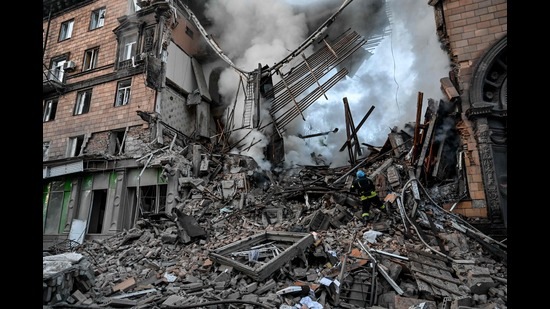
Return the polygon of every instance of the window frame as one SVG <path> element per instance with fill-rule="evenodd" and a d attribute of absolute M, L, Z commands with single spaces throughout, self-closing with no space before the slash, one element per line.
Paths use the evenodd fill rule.
<path fill-rule="evenodd" d="M 117 83 L 117 88 L 116 92 L 115 97 L 114 107 L 124 106 L 129 104 L 130 100 L 132 81 L 131 77 L 130 79 L 126 79 L 122 80 Z M 119 99 L 120 97 L 121 93 L 121 91 L 123 98 L 121 103 Z"/>
<path fill-rule="evenodd" d="M 67 145 L 67 153 L 66 157 L 75 157 L 79 156 L 82 152 L 82 147 L 84 140 L 84 135 L 79 135 L 77 136 L 69 137 Z"/>
<path fill-rule="evenodd" d="M 51 98 L 53 99 L 49 99 L 44 102 L 43 111 L 43 122 L 47 122 L 55 120 L 58 102 L 58 98 Z"/>
<path fill-rule="evenodd" d="M 50 182 L 43 187 L 43 235 L 57 235 L 66 233 L 65 227 L 66 227 L 68 218 L 67 217 L 69 207 L 68 207 L 72 186 L 70 181 L 60 180 Z"/>
<path fill-rule="evenodd" d="M 99 47 L 95 47 L 93 48 L 87 49 L 84 53 L 82 68 L 82 71 L 88 71 L 96 68 L 97 66 L 98 59 L 99 55 Z"/>
<path fill-rule="evenodd" d="M 74 18 L 61 23 L 58 41 L 60 42 L 71 38 L 72 37 L 72 33 L 74 29 L 74 19 Z"/>
<path fill-rule="evenodd" d="M 81 115 L 84 114 L 88 113 L 90 108 L 92 95 L 92 88 L 88 89 L 77 92 L 77 95 L 73 111 L 73 116 Z"/>
<path fill-rule="evenodd" d="M 103 7 L 92 11 L 90 17 L 89 31 L 91 31 L 103 27 L 105 22 L 106 8 L 107 7 Z"/>
<path fill-rule="evenodd" d="M 132 33 L 126 35 L 122 37 L 120 41 L 119 52 L 119 62 L 128 61 L 126 60 L 131 60 L 132 56 L 134 56 L 137 54 L 138 40 L 138 34 L 136 33 Z"/>
<path fill-rule="evenodd" d="M 194 32 L 190 27 L 186 26 L 185 32 L 192 40 L 194 37 Z"/>
<path fill-rule="evenodd" d="M 50 80 L 58 81 L 56 82 L 62 83 L 64 82 L 64 78 L 65 74 L 64 65 L 68 60 L 68 56 L 60 56 L 62 57 L 52 58 L 48 76 Z"/>

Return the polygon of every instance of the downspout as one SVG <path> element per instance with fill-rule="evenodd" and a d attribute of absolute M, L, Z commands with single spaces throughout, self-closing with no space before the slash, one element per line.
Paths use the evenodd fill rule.
<path fill-rule="evenodd" d="M 48 16 L 48 23 L 45 37 L 44 41 L 43 52 L 43 58 L 44 60 L 45 51 L 47 44 L 47 43 L 49 32 L 51 21 L 51 7 Z"/>

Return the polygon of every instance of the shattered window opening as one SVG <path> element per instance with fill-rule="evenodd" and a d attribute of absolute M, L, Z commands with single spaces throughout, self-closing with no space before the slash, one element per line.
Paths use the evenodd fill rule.
<path fill-rule="evenodd" d="M 140 187 L 140 205 L 142 214 L 157 214 L 163 212 L 165 209 L 166 203 L 167 185 L 163 184 L 148 186 L 144 186 Z"/>
<path fill-rule="evenodd" d="M 125 152 L 125 141 L 124 143 L 125 131 L 123 130 L 119 130 L 115 131 L 111 131 L 111 133 L 109 137 L 110 141 L 109 139 L 108 153 L 112 155 L 124 154 Z"/>
<path fill-rule="evenodd" d="M 104 23 L 106 8 L 102 8 L 92 11 L 90 21 L 90 25 L 89 30 L 93 30 L 98 28 L 103 27 Z"/>
<path fill-rule="evenodd" d="M 50 142 L 49 141 L 47 142 L 43 142 L 43 161 L 47 161 L 48 159 L 48 155 L 50 146 Z"/>
<path fill-rule="evenodd" d="M 82 136 L 78 136 L 69 138 L 69 140 L 67 148 L 67 157 L 75 157 L 80 155 L 82 151 L 81 149 L 83 144 L 84 139 L 84 135 L 80 135 Z"/>
<path fill-rule="evenodd" d="M 60 83 L 64 82 L 64 65 L 67 60 L 67 56 L 63 56 L 52 60 L 48 74 L 48 78 L 53 81 L 59 82 Z"/>

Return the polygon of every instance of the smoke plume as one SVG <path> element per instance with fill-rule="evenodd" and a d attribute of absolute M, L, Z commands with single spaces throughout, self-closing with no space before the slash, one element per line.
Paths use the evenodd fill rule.
<path fill-rule="evenodd" d="M 418 93 L 423 92 L 423 113 L 428 98 L 441 99 L 440 78 L 447 76 L 450 66 L 449 56 L 441 49 L 436 33 L 433 7 L 421 0 L 354 0 L 336 18 L 327 31 L 328 39 L 334 39 L 350 27 L 368 40 L 364 47 L 343 64 L 351 73 L 326 93 L 328 100 L 323 95 L 304 112 L 305 120 L 297 116 L 285 129 L 285 164 L 289 166 L 296 165 L 315 165 L 314 154 L 321 157 L 333 167 L 349 164 L 348 151 L 338 151 L 347 138 L 343 98 L 347 98 L 356 127 L 372 105 L 374 110 L 358 132 L 359 142 L 379 146 L 384 143 L 391 128 L 416 120 Z M 236 66 L 247 72 L 257 69 L 259 64 L 271 66 L 285 58 L 343 4 L 337 0 L 276 0 L 268 1 L 246 0 L 208 0 L 205 14 L 212 22 L 207 31 L 215 36 L 217 44 Z M 235 106 L 233 127 L 240 128 L 242 121 L 242 103 L 244 99 L 241 82 L 246 83 L 232 67 L 220 73 L 219 92 L 228 114 Z M 272 166 L 264 159 L 263 148 L 268 144 L 270 132 L 253 130 L 235 130 L 230 137 L 242 148 L 231 150 L 253 157 L 264 170 Z M 261 122 L 265 124 L 270 122 L 268 102 L 264 102 Z M 302 140 L 299 136 L 331 131 L 336 128 L 340 130 L 317 137 Z M 314 45 L 305 51 L 309 55 L 315 49 Z M 274 84 L 278 82 L 278 75 L 274 75 Z"/>

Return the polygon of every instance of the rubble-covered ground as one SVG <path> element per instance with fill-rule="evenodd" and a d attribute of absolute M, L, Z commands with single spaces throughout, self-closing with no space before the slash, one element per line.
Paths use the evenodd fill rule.
<path fill-rule="evenodd" d="M 362 161 L 353 167 L 301 166 L 286 170 L 261 171 L 250 157 L 226 154 L 213 160 L 206 173 L 192 179 L 181 179 L 185 199 L 169 214 L 143 214 L 133 229 L 99 240 L 85 240 L 81 245 L 68 240 L 52 247 L 44 256 L 43 308 L 358 308 L 433 309 L 466 308 L 504 309 L 507 305 L 507 258 L 505 240 L 498 241 L 480 232 L 468 220 L 438 205 L 442 198 L 408 174 L 406 165 L 391 157 Z M 379 195 L 388 206 L 386 211 L 376 211 L 376 220 L 364 224 L 359 220 L 360 208 L 358 199 L 348 190 L 358 167 L 376 181 Z M 175 152 L 164 155 L 180 156 Z"/>

